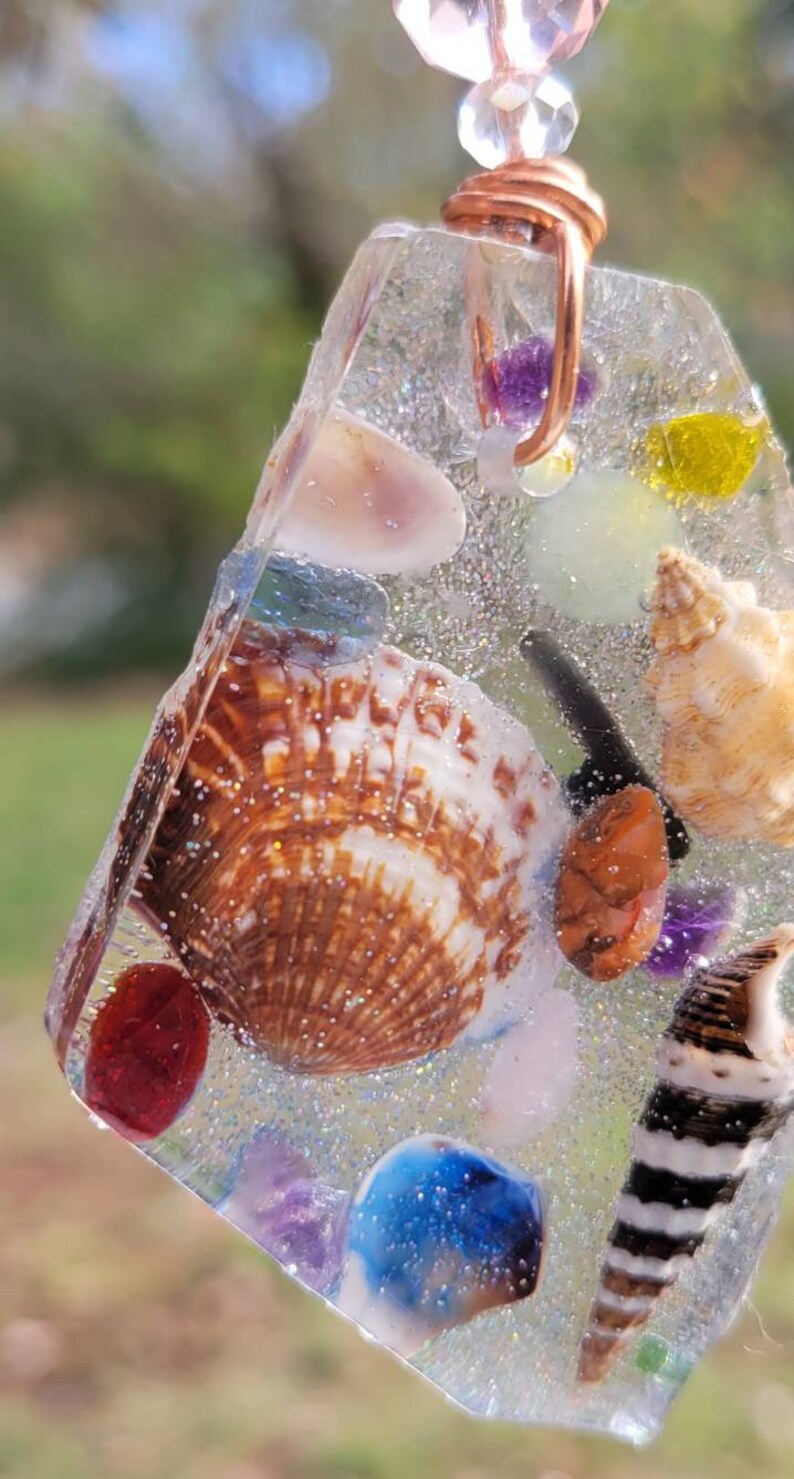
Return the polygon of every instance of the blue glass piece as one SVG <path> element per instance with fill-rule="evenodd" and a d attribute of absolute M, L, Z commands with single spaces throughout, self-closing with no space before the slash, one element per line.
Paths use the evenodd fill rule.
<path fill-rule="evenodd" d="M 349 1251 L 356 1256 L 369 1289 L 409 1313 L 420 1313 L 440 1327 L 467 1320 L 484 1309 L 522 1299 L 534 1292 L 539 1278 L 545 1234 L 543 1195 L 533 1180 L 464 1144 L 434 1136 L 421 1136 L 400 1144 L 377 1163 L 354 1202 L 348 1232 Z"/>
<path fill-rule="evenodd" d="M 341 663 L 356 660 L 375 648 L 384 636 L 389 617 L 389 601 L 385 590 L 373 580 L 351 571 L 330 568 L 298 558 L 276 554 L 270 559 L 252 599 L 248 616 L 266 626 L 336 639 L 328 652 L 332 661 Z"/>

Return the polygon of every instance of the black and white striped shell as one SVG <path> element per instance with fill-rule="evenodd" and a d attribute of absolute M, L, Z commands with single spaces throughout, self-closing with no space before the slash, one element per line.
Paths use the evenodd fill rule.
<path fill-rule="evenodd" d="M 331 639 L 273 629 L 246 620 L 220 675 L 139 881 L 142 907 L 157 920 L 213 1011 L 248 1043 L 291 1070 L 320 1074 L 367 1072 L 424 1057 L 520 1003 L 535 982 L 547 986 L 556 960 L 548 885 L 563 840 L 567 814 L 557 785 L 525 727 L 490 702 L 476 685 L 386 645 L 356 661 L 340 661 Z"/>
<path fill-rule="evenodd" d="M 634 1157 L 620 1197 L 599 1284 L 580 1351 L 579 1380 L 596 1383 L 606 1374 L 636 1329 L 651 1319 L 657 1302 L 701 1248 L 711 1229 L 737 1194 L 745 1176 L 794 1109 L 794 1040 L 776 1002 L 776 986 L 786 961 L 794 954 L 794 925 L 784 924 L 765 940 L 712 967 L 697 971 L 679 999 L 671 1024 L 663 1036 L 658 1055 L 658 1077 L 634 1135 Z"/>

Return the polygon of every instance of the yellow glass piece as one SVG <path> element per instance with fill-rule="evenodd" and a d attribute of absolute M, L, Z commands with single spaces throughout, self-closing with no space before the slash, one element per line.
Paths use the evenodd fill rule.
<path fill-rule="evenodd" d="M 696 413 L 651 425 L 641 449 L 643 478 L 651 487 L 664 490 L 671 494 L 726 498 L 738 493 L 753 470 L 767 425 L 762 419 L 750 424 L 734 413 Z"/>

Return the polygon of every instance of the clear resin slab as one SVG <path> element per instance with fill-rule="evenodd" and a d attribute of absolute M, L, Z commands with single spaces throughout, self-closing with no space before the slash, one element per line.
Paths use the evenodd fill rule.
<path fill-rule="evenodd" d="M 437 231 L 385 227 L 361 248 L 331 312 L 292 420 L 268 463 L 243 540 L 224 565 L 190 667 L 168 695 L 62 954 L 47 1022 L 70 1086 L 87 1107 L 230 1220 L 288 1270 L 475 1414 L 605 1431 L 636 1442 L 652 1437 L 692 1366 L 732 1319 L 768 1236 L 791 1160 L 792 1048 L 786 1017 L 794 835 L 792 499 L 782 454 L 742 367 L 711 310 L 694 292 L 608 270 L 590 271 L 578 405 L 566 440 L 539 466 L 514 474 L 512 446 L 536 422 L 548 390 L 554 323 L 554 265 L 532 252 Z"/>

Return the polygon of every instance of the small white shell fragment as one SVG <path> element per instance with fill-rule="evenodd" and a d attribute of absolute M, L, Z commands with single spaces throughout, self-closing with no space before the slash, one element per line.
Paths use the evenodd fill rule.
<path fill-rule="evenodd" d="M 310 453 L 304 474 L 292 498 L 277 537 L 277 549 L 327 565 L 339 566 L 369 575 L 423 574 L 454 556 L 466 534 L 466 515 L 461 495 L 434 465 L 366 422 L 339 409 L 324 421 Z"/>
<path fill-rule="evenodd" d="M 680 543 L 683 537 L 678 515 L 672 504 L 623 471 L 578 472 L 557 497 L 537 504 L 527 533 L 526 562 L 528 580 L 537 585 L 540 598 L 554 606 L 562 615 L 582 621 L 616 624 L 638 619 L 642 615 L 640 601 L 653 582 L 658 550 L 664 543 Z"/>
<path fill-rule="evenodd" d="M 517 1146 L 542 1134 L 564 1110 L 574 1089 L 578 1068 L 578 1008 L 573 996 L 561 990 L 553 990 L 542 996 L 533 1007 L 530 1018 L 507 1033 L 498 1045 L 491 1065 L 482 1100 L 483 1132 L 488 1143 L 501 1147 Z"/>

